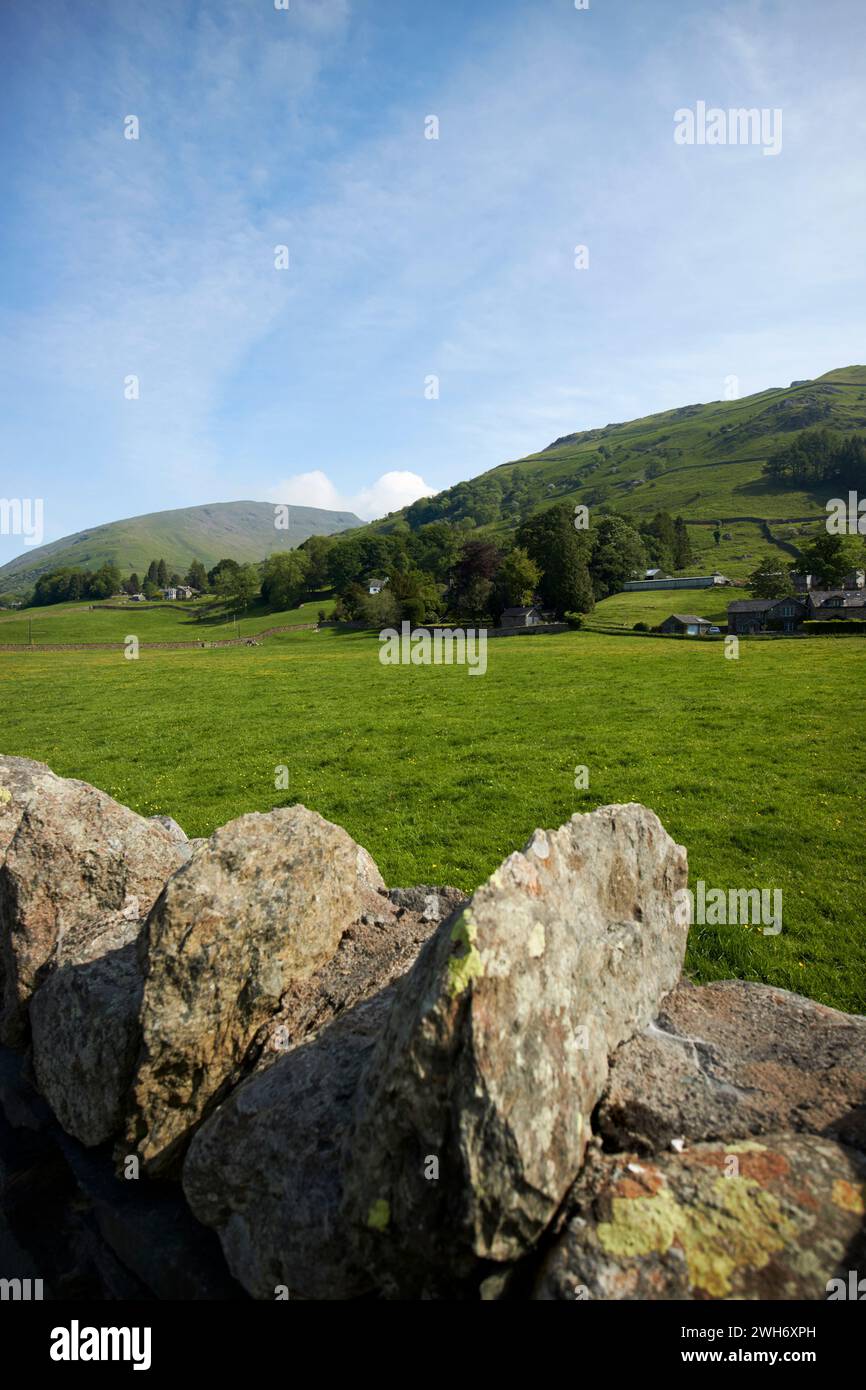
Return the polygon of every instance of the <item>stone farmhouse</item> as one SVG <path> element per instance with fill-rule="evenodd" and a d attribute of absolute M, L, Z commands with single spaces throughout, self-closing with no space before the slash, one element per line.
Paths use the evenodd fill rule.
<path fill-rule="evenodd" d="M 857 619 L 866 621 L 866 592 L 860 589 L 822 590 L 811 588 L 798 595 L 780 599 L 760 600 L 738 600 L 728 606 L 728 633 L 745 634 L 770 630 L 795 631 L 807 620 Z"/>
<path fill-rule="evenodd" d="M 738 600 L 728 606 L 728 633 L 742 635 L 770 630 L 795 631 L 808 615 L 808 604 L 802 599 L 795 596 L 781 599 L 766 599 Z"/>
<path fill-rule="evenodd" d="M 866 618 L 866 596 L 862 590 L 852 589 L 823 591 L 811 588 L 806 599 L 810 619 L 843 617 Z"/>

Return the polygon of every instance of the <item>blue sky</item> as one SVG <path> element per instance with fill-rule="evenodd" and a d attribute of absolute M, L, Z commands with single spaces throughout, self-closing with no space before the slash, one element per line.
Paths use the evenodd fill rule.
<path fill-rule="evenodd" d="M 740 395 L 863 360 L 866 107 L 861 94 L 866 12 L 860 0 L 712 4 L 675 0 L 591 0 L 587 11 L 565 0 L 292 0 L 286 12 L 269 0 L 6 0 L 0 11 L 0 176 L 5 195 L 0 248 L 0 497 L 45 498 L 45 541 L 108 520 L 158 509 L 246 497 L 351 508 L 370 516 L 534 450 L 564 433 L 724 394 L 726 377 L 737 377 Z M 680 146 L 673 139 L 675 110 L 696 105 L 782 109 L 782 151 L 769 158 L 758 145 Z M 0 535 L 0 563 L 25 550 L 21 537 Z M 274 269 L 274 246 L 289 246 L 289 270 Z M 589 246 L 589 269 L 574 268 L 575 245 Z M 124 379 L 139 377 L 140 399 L 125 400 Z M 138 141 L 123 138 L 128 114 L 141 122 Z M 423 138 L 428 115 L 439 117 L 439 140 Z M 425 378 L 439 377 L 439 399 L 425 398 Z"/>

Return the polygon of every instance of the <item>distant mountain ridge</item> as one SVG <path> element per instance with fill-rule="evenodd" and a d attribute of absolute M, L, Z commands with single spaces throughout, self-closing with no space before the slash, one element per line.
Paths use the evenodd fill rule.
<path fill-rule="evenodd" d="M 106 562 L 116 564 L 124 576 L 134 571 L 143 576 L 151 559 L 164 558 L 169 570 L 185 574 L 194 558 L 200 560 L 208 569 L 224 557 L 243 563 L 260 561 L 275 551 L 295 548 L 311 535 L 328 535 L 364 524 L 353 512 L 331 511 L 312 507 L 288 506 L 289 528 L 276 529 L 274 503 L 243 501 L 209 504 L 150 513 L 93 527 L 28 551 L 0 567 L 0 593 L 13 593 L 29 589 L 41 575 L 63 566 L 94 570 Z"/>

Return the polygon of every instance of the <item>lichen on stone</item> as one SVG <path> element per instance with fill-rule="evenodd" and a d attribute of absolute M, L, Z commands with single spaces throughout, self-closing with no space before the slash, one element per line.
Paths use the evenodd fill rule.
<path fill-rule="evenodd" d="M 387 1229 L 390 1221 L 390 1205 L 387 1199 L 379 1198 L 371 1204 L 367 1220 L 368 1227 L 373 1230 L 383 1232 Z"/>
<path fill-rule="evenodd" d="M 477 927 L 468 908 L 460 914 L 451 931 L 451 941 L 466 948 L 465 954 L 458 956 L 451 956 L 448 961 L 448 988 L 450 996 L 454 998 L 464 992 L 473 979 L 482 977 L 484 973 L 483 960 L 475 944 L 477 936 Z"/>
<path fill-rule="evenodd" d="M 834 1182 L 832 1192 L 832 1201 L 837 1206 L 856 1215 L 866 1215 L 866 1184 L 855 1184 L 845 1180 L 839 1179 Z"/>
<path fill-rule="evenodd" d="M 731 1278 L 738 1268 L 760 1269 L 797 1234 L 795 1223 L 785 1214 L 778 1199 L 749 1178 L 717 1178 L 707 1196 L 686 1207 L 678 1204 L 667 1187 L 654 1196 L 612 1198 L 612 1221 L 598 1225 L 598 1238 L 604 1249 L 614 1257 L 632 1258 L 653 1253 L 663 1254 L 676 1245 L 686 1257 L 690 1285 L 720 1299 L 731 1294 Z"/>

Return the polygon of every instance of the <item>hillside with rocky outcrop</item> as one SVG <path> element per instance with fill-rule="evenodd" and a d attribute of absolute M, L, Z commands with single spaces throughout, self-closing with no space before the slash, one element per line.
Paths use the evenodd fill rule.
<path fill-rule="evenodd" d="M 697 986 L 684 979 L 686 854 L 646 807 L 611 805 L 534 836 L 470 896 L 439 886 L 388 889 L 368 853 L 343 830 L 302 806 L 243 816 L 197 842 L 166 818 L 143 819 L 96 789 L 23 758 L 0 757 L 0 1182 L 0 1277 L 44 1277 L 50 1297 L 104 1298 L 825 1299 L 828 1281 L 863 1267 L 866 1176 L 866 1022 L 774 988 L 734 981 Z"/>

